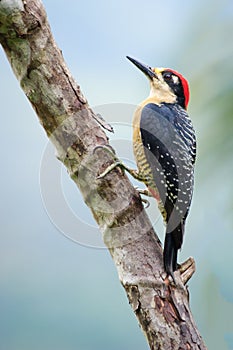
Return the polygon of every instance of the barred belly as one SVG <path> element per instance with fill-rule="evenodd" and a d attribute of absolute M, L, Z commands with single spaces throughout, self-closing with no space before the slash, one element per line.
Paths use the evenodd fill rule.
<path fill-rule="evenodd" d="M 138 169 L 139 175 L 139 176 L 147 187 L 153 197 L 157 200 L 158 204 L 158 207 L 162 215 L 165 222 L 166 222 L 166 217 L 167 217 L 165 209 L 160 197 L 157 187 L 154 180 L 150 165 L 147 160 L 145 155 L 143 143 L 142 143 L 140 135 L 140 131 L 136 134 L 137 130 L 135 130 L 134 135 L 134 154 Z"/>

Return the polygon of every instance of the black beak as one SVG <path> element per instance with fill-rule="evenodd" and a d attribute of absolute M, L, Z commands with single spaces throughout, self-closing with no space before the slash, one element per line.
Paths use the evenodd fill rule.
<path fill-rule="evenodd" d="M 153 78 L 157 78 L 155 73 L 152 71 L 151 67 L 148 66 L 142 63 L 141 63 L 135 59 L 128 56 L 125 57 L 128 59 L 142 71 L 151 81 Z"/>

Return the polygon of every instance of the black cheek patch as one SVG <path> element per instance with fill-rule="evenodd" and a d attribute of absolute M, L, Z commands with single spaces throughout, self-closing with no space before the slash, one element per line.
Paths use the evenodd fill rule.
<path fill-rule="evenodd" d="M 162 74 L 165 81 L 166 82 L 177 97 L 177 102 L 181 107 L 185 109 L 186 108 L 185 103 L 185 96 L 183 86 L 181 81 L 179 77 L 170 71 L 164 71 Z M 176 76 L 178 78 L 178 82 L 176 84 L 172 78 L 172 75 Z"/>

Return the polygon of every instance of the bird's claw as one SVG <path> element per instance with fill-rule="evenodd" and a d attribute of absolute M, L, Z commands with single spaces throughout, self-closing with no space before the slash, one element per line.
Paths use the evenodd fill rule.
<path fill-rule="evenodd" d="M 94 148 L 93 153 L 93 154 L 99 149 L 104 149 L 111 154 L 115 162 L 108 167 L 107 168 L 104 172 L 97 177 L 97 179 L 100 179 L 104 177 L 111 171 L 117 167 L 120 167 L 121 169 L 126 171 L 133 177 L 137 180 L 140 181 L 145 181 L 145 178 L 137 171 L 139 170 L 132 169 L 130 168 L 117 158 L 116 155 L 115 151 L 110 145 L 106 144 L 107 145 L 99 145 Z M 149 196 L 148 192 L 145 189 L 145 194 Z"/>
<path fill-rule="evenodd" d="M 145 205 L 146 210 L 148 207 L 149 209 L 150 204 L 151 203 L 147 200 L 143 198 L 141 198 L 141 200 Z"/>
<path fill-rule="evenodd" d="M 136 186 L 134 187 L 137 192 L 141 195 L 143 195 L 150 196 L 150 195 L 147 189 L 140 189 Z M 144 204 L 145 202 L 145 208 L 147 209 L 150 205 L 150 203 L 147 199 L 141 198 L 141 200 Z"/>
<path fill-rule="evenodd" d="M 148 197 L 153 197 L 149 190 L 147 189 L 141 189 L 136 186 L 135 188 L 137 192 L 141 195 L 144 195 Z"/>

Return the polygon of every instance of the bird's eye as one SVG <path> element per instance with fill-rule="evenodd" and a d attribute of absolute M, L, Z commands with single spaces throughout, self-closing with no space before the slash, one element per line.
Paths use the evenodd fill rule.
<path fill-rule="evenodd" d="M 172 73 L 168 72 L 164 73 L 163 76 L 164 80 L 169 81 L 172 79 Z"/>

